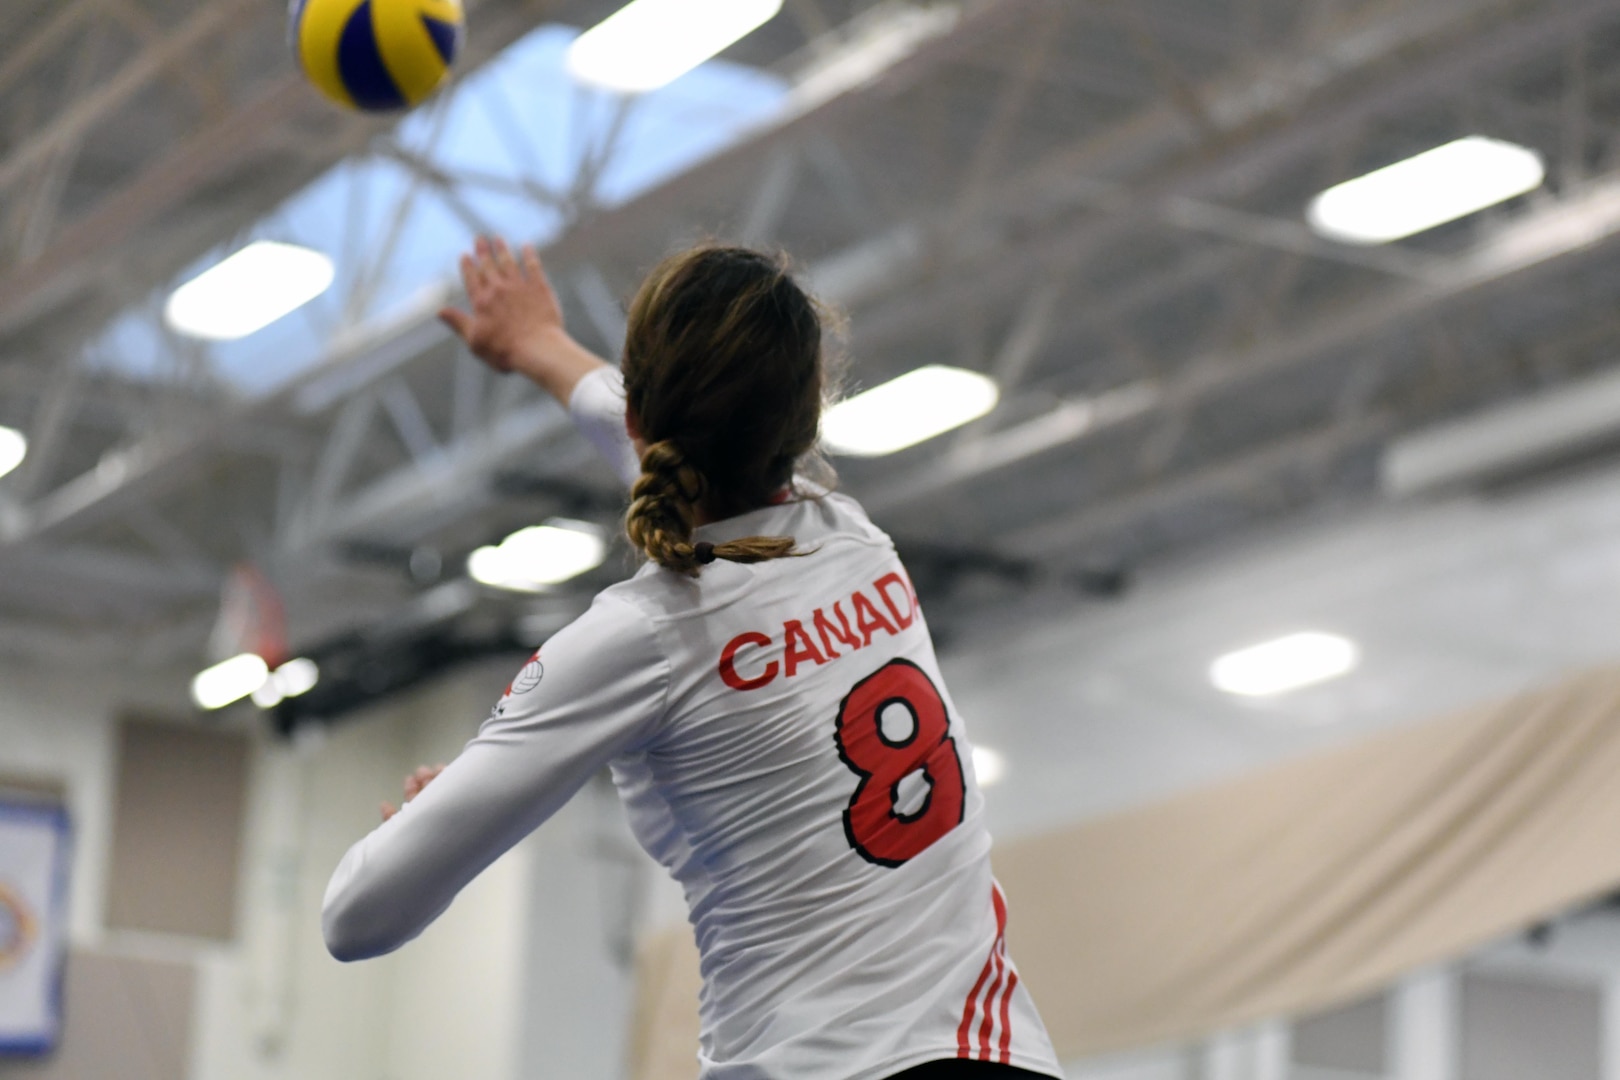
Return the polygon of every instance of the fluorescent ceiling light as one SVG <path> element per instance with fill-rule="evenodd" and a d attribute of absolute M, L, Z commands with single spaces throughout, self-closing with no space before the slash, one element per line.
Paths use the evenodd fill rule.
<path fill-rule="evenodd" d="M 0 478 L 16 469 L 26 457 L 27 449 L 27 440 L 22 433 L 8 427 L 0 426 Z"/>
<path fill-rule="evenodd" d="M 261 240 L 239 251 L 174 291 L 165 308 L 166 322 L 179 333 L 208 340 L 226 341 L 247 337 L 314 299 L 329 288 L 334 278 L 333 262 L 326 255 L 306 248 Z"/>
<path fill-rule="evenodd" d="M 261 708 L 268 709 L 276 706 L 286 699 L 296 697 L 308 692 L 318 683 L 319 670 L 314 661 L 306 658 L 297 658 L 286 662 L 269 675 L 263 684 L 252 695 L 253 702 Z"/>
<path fill-rule="evenodd" d="M 1539 153 L 1516 144 L 1472 135 L 1325 190 L 1308 207 L 1307 220 L 1316 231 L 1329 239 L 1357 245 L 1375 245 L 1402 239 L 1490 207 L 1538 188 L 1545 180 L 1545 168 Z"/>
<path fill-rule="evenodd" d="M 973 769 L 979 788 L 991 787 L 1004 777 L 1006 769 L 1005 759 L 996 751 L 980 746 L 975 746 L 972 751 Z"/>
<path fill-rule="evenodd" d="M 1345 637 L 1321 632 L 1304 632 L 1290 635 L 1223 655 L 1210 666 L 1210 679 L 1217 688 L 1236 695 L 1257 697 L 1272 696 L 1344 675 L 1354 669 L 1359 659 L 1356 645 Z"/>
<path fill-rule="evenodd" d="M 264 686 L 269 676 L 269 670 L 262 657 L 249 653 L 239 655 L 208 668 L 193 678 L 191 686 L 191 697 L 198 707 L 207 710 L 218 709 L 251 695 Z"/>
<path fill-rule="evenodd" d="M 784 0 L 635 0 L 575 40 L 567 54 L 567 69 L 578 81 L 618 92 L 639 93 L 662 87 L 702 64 L 777 15 Z"/>
<path fill-rule="evenodd" d="M 854 456 L 882 456 L 922 442 L 988 414 L 1000 400 L 996 382 L 976 372 L 930 364 L 833 406 L 823 418 L 822 433 L 825 446 L 835 453 Z"/>
<path fill-rule="evenodd" d="M 521 530 L 510 535 L 499 545 L 479 548 L 468 558 L 468 572 L 473 579 L 488 586 L 516 591 L 533 592 L 578 576 L 600 565 L 606 557 L 606 544 L 599 530 L 588 523 L 557 519 L 550 523 Z"/>

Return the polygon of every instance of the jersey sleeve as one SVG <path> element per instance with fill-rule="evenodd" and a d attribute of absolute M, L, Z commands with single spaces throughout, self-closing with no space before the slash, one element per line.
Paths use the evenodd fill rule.
<path fill-rule="evenodd" d="M 597 450 L 627 487 L 640 475 L 640 464 L 625 426 L 626 400 L 622 374 L 616 368 L 602 367 L 581 378 L 572 391 L 568 408 L 576 427 Z"/>
<path fill-rule="evenodd" d="M 650 619 L 629 601 L 601 595 L 584 615 L 554 636 L 519 673 L 477 735 L 425 790 L 347 852 L 331 879 L 322 908 L 323 933 L 329 951 L 339 960 L 350 961 L 386 954 L 413 939 L 448 907 L 459 891 L 492 862 L 550 817 L 604 764 L 648 740 L 662 718 L 670 671 Z"/>

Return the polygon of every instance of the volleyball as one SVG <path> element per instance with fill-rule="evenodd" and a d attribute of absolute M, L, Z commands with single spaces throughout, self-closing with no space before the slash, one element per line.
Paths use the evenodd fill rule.
<path fill-rule="evenodd" d="M 371 112 L 406 109 L 422 101 L 446 79 L 453 65 L 462 39 L 464 20 L 461 0 L 291 0 L 289 11 L 289 40 L 305 75 L 324 95 L 345 106 Z"/>

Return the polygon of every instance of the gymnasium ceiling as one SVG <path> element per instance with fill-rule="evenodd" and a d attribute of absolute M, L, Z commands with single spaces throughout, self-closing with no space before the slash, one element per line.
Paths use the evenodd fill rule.
<path fill-rule="evenodd" d="M 609 138 L 566 185 L 531 185 L 559 219 L 547 253 L 577 334 L 595 349 L 616 353 L 621 300 L 662 252 L 695 236 L 783 246 L 850 316 L 851 382 L 868 387 L 928 361 L 991 372 L 1004 389 L 1001 408 L 974 426 L 890 458 L 840 461 L 843 482 L 901 542 L 938 628 L 1038 590 L 1095 594 L 1179 557 L 1311 516 L 1377 504 L 1379 453 L 1398 435 L 1604 369 L 1620 344 L 1620 7 L 1592 0 L 971 0 L 961 3 L 788 0 L 783 15 L 725 59 L 771 72 L 784 92 L 778 113 L 720 153 L 622 202 L 592 197 Z M 556 408 L 458 354 L 427 314 L 435 298 L 354 317 L 273 393 L 245 393 L 206 348 L 176 339 L 158 376 L 107 363 L 105 326 L 161 296 L 188 266 L 234 240 L 334 164 L 357 155 L 412 162 L 421 198 L 449 205 L 488 180 L 422 162 L 385 123 L 335 111 L 302 84 L 286 56 L 281 0 L 11 0 L 1 8 L 0 109 L 0 421 L 30 435 L 30 459 L 0 485 L 0 651 L 55 656 L 115 653 L 152 665 L 196 665 L 230 566 L 252 559 L 286 596 L 295 648 L 314 647 L 366 627 L 444 624 L 537 638 L 630 564 L 622 557 L 556 594 L 521 600 L 472 589 L 458 571 L 469 550 L 552 513 L 611 522 L 620 497 Z M 1302 221 L 1306 200 L 1328 185 L 1465 134 L 1512 139 L 1544 154 L 1550 182 L 1534 195 L 1390 247 L 1353 248 L 1318 239 Z M 588 25 L 618 6 L 613 0 L 486 0 L 470 6 L 469 79 L 482 62 L 542 24 Z"/>

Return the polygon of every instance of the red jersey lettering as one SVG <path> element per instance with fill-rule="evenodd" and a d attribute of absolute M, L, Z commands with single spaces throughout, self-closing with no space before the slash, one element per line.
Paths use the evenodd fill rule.
<path fill-rule="evenodd" d="M 853 605 L 857 626 L 863 640 L 863 645 L 870 645 L 874 632 L 880 629 L 893 636 L 899 632 L 863 593 L 857 591 L 853 597 Z"/>
<path fill-rule="evenodd" d="M 852 651 L 861 648 L 861 643 L 852 630 L 839 602 L 835 602 L 832 606 L 833 613 L 837 618 L 838 624 L 834 625 L 819 607 L 815 612 L 813 618 L 813 627 L 817 632 L 826 655 L 832 659 L 840 658 L 840 654 L 831 642 L 834 638 Z"/>
<path fill-rule="evenodd" d="M 911 626 L 915 618 L 917 607 L 913 594 L 900 574 L 891 573 L 877 580 L 874 584 L 899 629 L 904 630 Z M 906 613 L 902 614 L 900 607 L 890 593 L 891 588 L 898 589 L 901 597 L 905 602 Z"/>
<path fill-rule="evenodd" d="M 826 663 L 827 659 L 818 650 L 799 620 L 790 620 L 784 626 L 785 662 L 785 675 L 790 678 L 795 676 L 800 664 L 807 661 L 820 665 Z"/>
<path fill-rule="evenodd" d="M 775 659 L 769 662 L 760 675 L 750 679 L 740 676 L 735 666 L 737 654 L 743 647 L 749 645 L 764 647 L 771 645 L 771 638 L 759 632 L 746 632 L 732 639 L 723 649 L 719 663 L 719 673 L 723 681 L 734 690 L 747 691 L 761 688 L 769 684 L 777 677 L 779 667 Z"/>

